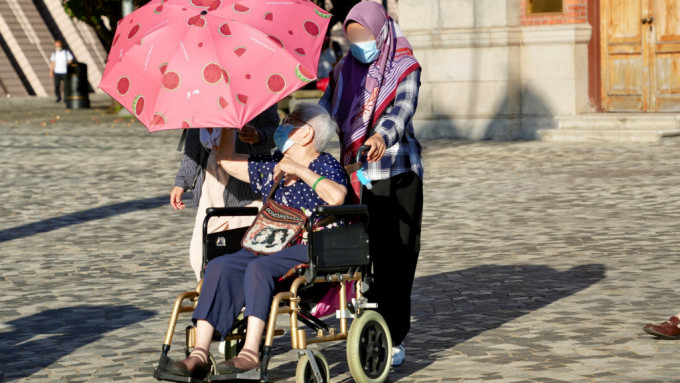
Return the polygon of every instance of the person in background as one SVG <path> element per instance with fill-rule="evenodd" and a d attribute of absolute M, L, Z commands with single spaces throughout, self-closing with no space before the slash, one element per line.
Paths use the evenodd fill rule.
<path fill-rule="evenodd" d="M 393 365 L 401 365 L 405 359 L 405 350 L 402 344 L 410 328 L 410 295 L 420 249 L 420 239 L 423 204 L 423 168 L 420 143 L 415 136 L 412 120 L 417 106 L 421 70 L 410 45 L 397 25 L 387 14 L 382 4 L 366 1 L 353 6 L 344 23 L 344 31 L 350 43 L 350 52 L 334 68 L 329 85 L 319 103 L 338 121 L 341 146 L 341 161 L 343 166 L 351 165 L 361 145 L 370 146 L 366 163 L 362 164 L 372 183 L 372 189 L 364 188 L 362 202 L 367 205 L 370 217 L 368 229 L 374 281 L 365 296 L 378 304 L 377 310 L 385 319 L 390 329 L 393 342 Z"/>
<path fill-rule="evenodd" d="M 51 54 L 50 61 L 50 78 L 54 78 L 54 89 L 57 103 L 62 101 L 62 97 L 61 84 L 65 82 L 68 68 L 68 64 L 73 63 L 74 58 L 71 52 L 67 49 L 63 49 L 63 44 L 61 40 L 56 40 L 54 44 L 55 46 L 55 51 Z"/>
<path fill-rule="evenodd" d="M 216 162 L 222 129 L 188 129 L 183 156 L 170 197 L 170 204 L 176 210 L 183 210 L 186 206 L 181 200 L 183 193 L 191 189 L 194 191 L 193 202 L 198 208 L 189 249 L 190 263 L 198 282 L 201 276 L 203 258 L 202 241 L 202 230 L 206 209 L 210 207 L 238 207 L 251 206 L 260 207 L 261 203 L 248 184 L 229 176 Z M 274 147 L 274 132 L 279 124 L 279 117 L 276 103 L 254 119 L 238 132 L 238 137 L 235 142 L 237 153 L 269 155 Z M 210 220 L 208 229 L 209 233 L 249 226 L 255 217 L 215 217 Z"/>

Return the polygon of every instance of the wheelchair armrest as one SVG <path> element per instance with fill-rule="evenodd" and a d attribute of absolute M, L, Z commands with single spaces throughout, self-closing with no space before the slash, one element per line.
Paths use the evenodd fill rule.
<path fill-rule="evenodd" d="M 208 224 L 209 220 L 213 217 L 226 216 L 254 216 L 258 214 L 258 209 L 254 207 L 226 207 L 222 208 L 206 208 L 206 215 L 203 222 L 203 240 L 204 245 L 207 239 L 207 232 Z"/>
<path fill-rule="evenodd" d="M 339 205 L 335 206 L 325 205 L 320 205 L 315 208 L 308 221 L 306 227 L 309 232 L 313 231 L 312 227 L 316 221 L 317 217 L 322 216 L 355 216 L 357 215 L 361 217 L 361 221 L 368 225 L 368 210 L 366 205 Z"/>
<path fill-rule="evenodd" d="M 254 207 L 226 207 L 222 208 L 206 208 L 206 217 L 221 216 L 250 216 L 258 214 L 258 209 Z"/>
<path fill-rule="evenodd" d="M 315 213 L 318 215 L 362 215 L 367 216 L 368 214 L 367 205 L 340 205 L 336 206 L 322 205 L 315 208 Z"/>

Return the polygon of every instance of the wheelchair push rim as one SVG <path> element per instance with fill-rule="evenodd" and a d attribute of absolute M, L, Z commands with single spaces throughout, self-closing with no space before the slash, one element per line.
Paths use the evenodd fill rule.
<path fill-rule="evenodd" d="M 382 382 L 386 380 L 391 365 L 392 355 L 392 346 L 391 335 L 388 327 L 383 317 L 375 311 L 368 310 L 353 321 L 348 335 L 347 344 L 347 355 L 348 363 L 352 377 L 359 383 L 366 383 Z"/>

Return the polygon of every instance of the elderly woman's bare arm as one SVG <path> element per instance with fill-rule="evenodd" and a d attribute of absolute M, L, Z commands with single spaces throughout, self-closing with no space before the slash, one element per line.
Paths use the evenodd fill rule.
<path fill-rule="evenodd" d="M 318 195 L 330 206 L 341 205 L 345 202 L 347 191 L 346 187 L 326 178 L 322 178 L 317 184 L 315 190 Z M 311 178 L 302 178 L 305 182 L 311 186 L 313 186 L 320 177 L 319 175 L 308 169 L 311 174 Z"/>
<path fill-rule="evenodd" d="M 278 177 L 282 172 L 289 176 L 293 176 L 298 178 L 312 187 L 313 187 L 320 198 L 329 205 L 340 205 L 344 203 L 347 192 L 346 187 L 326 178 L 319 180 L 321 176 L 310 169 L 286 157 L 284 157 L 276 166 L 274 170 L 274 178 Z"/>
<path fill-rule="evenodd" d="M 236 129 L 223 129 L 220 139 L 219 148 L 217 152 L 217 158 L 218 164 L 224 168 L 227 173 L 241 181 L 248 183 L 250 183 L 250 178 L 248 170 L 248 155 L 235 152 L 235 138 L 237 133 Z"/>

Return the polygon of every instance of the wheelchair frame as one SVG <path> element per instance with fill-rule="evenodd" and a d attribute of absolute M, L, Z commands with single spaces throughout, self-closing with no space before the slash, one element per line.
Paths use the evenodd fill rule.
<path fill-rule="evenodd" d="M 199 282 L 195 290 L 182 293 L 176 298 L 163 344 L 159 363 L 154 372 L 154 377 L 160 380 L 192 383 L 226 381 L 269 381 L 268 367 L 272 356 L 272 347 L 275 336 L 284 335 L 284 330 L 275 328 L 278 315 L 290 315 L 291 347 L 299 352 L 298 366 L 296 372 L 296 382 L 329 382 L 329 365 L 319 351 L 310 351 L 307 345 L 333 341 L 347 340 L 347 358 L 351 374 L 357 382 L 383 382 L 387 377 L 391 363 L 392 353 L 391 334 L 382 316 L 372 309 L 378 305 L 369 303 L 363 295 L 369 288 L 370 282 L 366 272 L 370 264 L 368 249 L 368 237 L 364 231 L 369 217 L 366 205 L 342 205 L 337 206 L 317 206 L 306 224 L 309 267 L 296 270 L 298 276 L 293 280 L 289 290 L 274 294 L 266 326 L 261 355 L 261 364 L 259 368 L 242 373 L 220 375 L 210 374 L 204 379 L 171 375 L 166 370 L 172 361 L 168 356 L 178 318 L 181 313 L 193 312 L 198 301 L 203 281 Z M 340 283 L 339 304 L 340 309 L 335 312 L 339 321 L 339 331 L 300 307 L 300 291 L 311 285 L 325 283 Z M 244 216 L 257 214 L 257 208 L 208 208 L 203 227 L 204 260 L 207 260 L 208 244 L 207 224 L 210 218 L 217 216 Z M 362 217 L 361 223 L 315 232 L 311 229 L 316 218 L 325 215 Z M 351 259 L 362 264 L 348 266 L 342 257 L 348 249 L 344 249 L 342 232 L 336 230 L 353 227 L 348 233 L 362 233 Z M 235 323 L 234 328 L 241 330 L 224 337 L 226 341 L 244 339 L 244 319 Z M 194 347 L 195 328 L 188 326 L 185 353 Z M 346 298 L 348 281 L 355 281 L 356 297 L 349 303 Z M 300 322 L 316 332 L 316 336 L 308 339 L 306 329 L 299 326 Z M 326 254 L 334 254 L 337 258 L 325 259 Z M 214 374 L 216 360 L 211 356 Z M 185 300 L 192 301 L 191 305 L 182 305 Z M 348 329 L 348 318 L 354 318 Z"/>

